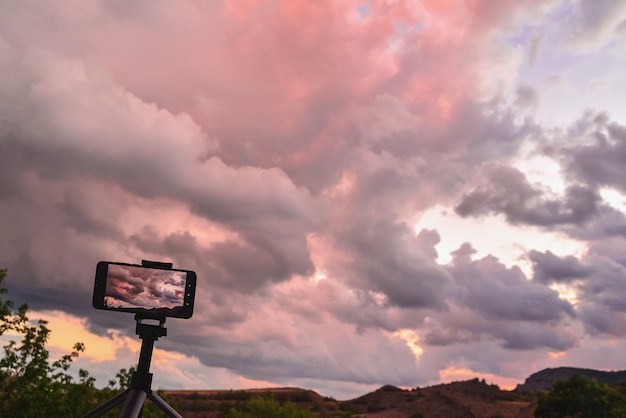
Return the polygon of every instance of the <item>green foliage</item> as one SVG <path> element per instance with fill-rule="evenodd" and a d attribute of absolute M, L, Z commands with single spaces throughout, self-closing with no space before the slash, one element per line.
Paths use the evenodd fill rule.
<path fill-rule="evenodd" d="M 4 346 L 0 363 L 0 409 L 6 416 L 27 417 L 40 417 L 44 415 L 52 417 L 65 417 L 78 416 L 90 409 L 90 400 L 98 401 L 94 385 L 95 381 L 87 371 L 81 369 L 78 373 L 78 382 L 69 373 L 71 364 L 85 348 L 82 343 L 76 343 L 71 353 L 51 362 L 49 353 L 46 346 L 51 332 L 44 320 L 31 321 L 28 317 L 28 304 L 23 304 L 15 310 L 13 301 L 5 298 L 8 292 L 5 282 L 6 270 L 0 270 L 0 335 L 8 334 L 9 342 Z M 19 341 L 11 339 L 15 336 L 21 337 Z"/>
<path fill-rule="evenodd" d="M 287 403 L 283 405 L 279 405 L 274 398 L 268 396 L 264 397 L 254 397 L 247 402 L 242 410 L 231 408 L 225 418 L 310 418 L 314 418 L 318 415 L 311 410 L 299 408 L 292 403 Z"/>
<path fill-rule="evenodd" d="M 51 361 L 49 352 L 46 347 L 51 331 L 44 320 L 31 321 L 28 316 L 28 304 L 23 304 L 15 310 L 13 301 L 6 298 L 8 291 L 5 282 L 7 270 L 0 269 L 0 336 L 4 335 L 8 342 L 2 349 L 2 355 L 0 359 L 0 416 L 25 418 L 36 417 L 80 417 L 91 411 L 129 386 L 135 368 L 121 369 L 116 375 L 116 379 L 109 381 L 108 388 L 100 389 L 95 388 L 95 379 L 84 369 L 78 370 L 78 380 L 69 373 L 73 362 L 85 348 L 84 344 L 76 342 L 71 353 L 64 355 L 59 360 Z M 146 418 L 165 416 L 156 406 L 147 403 L 142 416 Z M 117 415 L 115 410 L 106 415 L 113 417 Z"/>
<path fill-rule="evenodd" d="M 551 390 L 544 396 L 540 398 L 534 413 L 535 418 L 562 418 L 566 417 L 589 418 L 626 418 L 626 396 L 619 391 L 579 375 L 576 375 L 567 380 L 555 382 Z"/>

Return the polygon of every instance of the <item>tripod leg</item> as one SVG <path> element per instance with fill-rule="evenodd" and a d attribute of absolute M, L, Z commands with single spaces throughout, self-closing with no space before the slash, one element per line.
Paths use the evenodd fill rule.
<path fill-rule="evenodd" d="M 150 392 L 147 397 L 160 408 L 170 418 L 184 418 L 176 411 L 160 397 L 154 392 Z"/>
<path fill-rule="evenodd" d="M 128 389 L 98 407 L 87 414 L 82 418 L 96 418 L 101 416 L 108 412 L 124 401 L 125 398 L 128 394 Z"/>
<path fill-rule="evenodd" d="M 138 389 L 132 389 L 132 388 L 128 390 L 128 396 L 119 414 L 118 413 L 118 418 L 135 418 L 139 417 L 147 394 L 145 391 Z"/>

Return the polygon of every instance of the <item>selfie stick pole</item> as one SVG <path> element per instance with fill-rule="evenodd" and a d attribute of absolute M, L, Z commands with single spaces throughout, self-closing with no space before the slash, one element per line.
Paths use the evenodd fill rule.
<path fill-rule="evenodd" d="M 142 341 L 142 343 L 137 370 L 133 373 L 130 385 L 128 389 L 87 414 L 84 418 L 93 418 L 100 417 L 123 402 L 125 402 L 117 418 L 136 418 L 140 416 L 146 397 L 154 403 L 170 418 L 183 418 L 174 409 L 155 393 L 151 391 L 152 375 L 149 371 L 154 344 L 159 337 L 166 336 L 167 331 L 164 325 L 166 318 L 163 316 L 152 316 L 144 314 L 136 314 L 135 317 L 137 323 L 136 332 Z M 152 324 L 142 323 L 142 320 L 158 320 L 160 325 Z"/>

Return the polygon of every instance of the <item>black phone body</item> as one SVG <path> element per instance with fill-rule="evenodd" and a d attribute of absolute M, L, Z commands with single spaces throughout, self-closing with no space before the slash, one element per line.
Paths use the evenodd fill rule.
<path fill-rule="evenodd" d="M 96 271 L 93 298 L 93 308 L 134 313 L 162 317 L 190 318 L 193 312 L 196 282 L 196 274 L 192 271 L 115 262 L 108 262 L 102 261 L 97 264 Z"/>

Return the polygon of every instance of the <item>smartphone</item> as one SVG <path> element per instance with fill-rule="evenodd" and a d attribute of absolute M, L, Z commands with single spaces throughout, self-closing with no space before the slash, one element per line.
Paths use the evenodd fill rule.
<path fill-rule="evenodd" d="M 143 313 L 153 316 L 184 318 L 191 318 L 193 312 L 196 283 L 196 273 L 192 271 L 160 267 L 101 261 L 97 264 L 96 271 L 93 298 L 93 307 L 98 309 L 137 313 Z"/>

